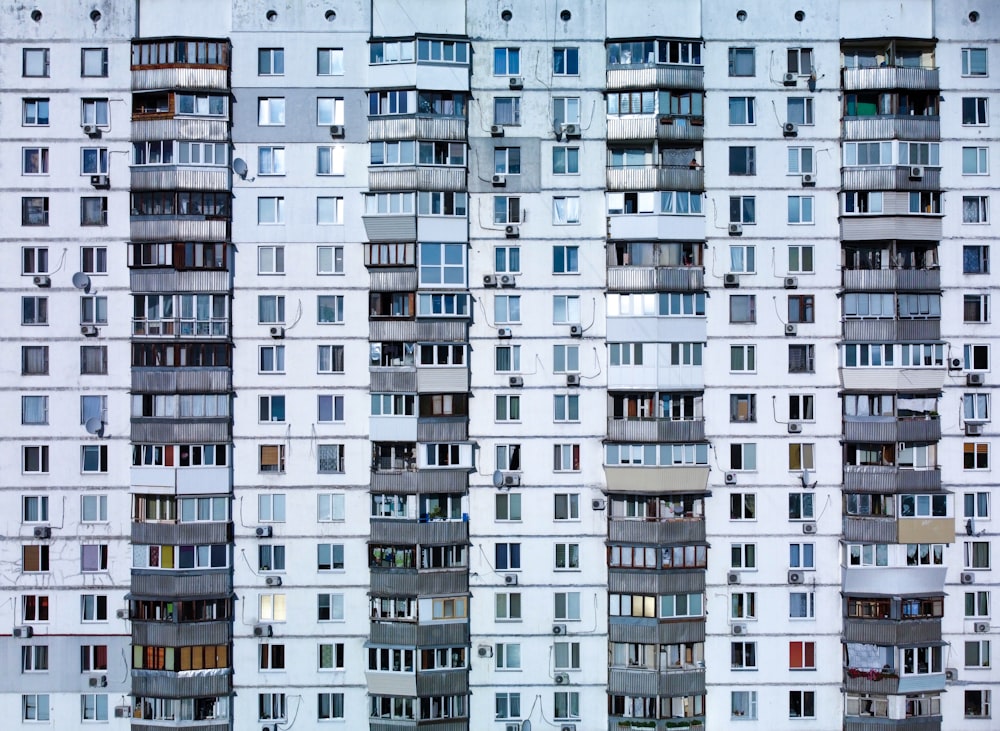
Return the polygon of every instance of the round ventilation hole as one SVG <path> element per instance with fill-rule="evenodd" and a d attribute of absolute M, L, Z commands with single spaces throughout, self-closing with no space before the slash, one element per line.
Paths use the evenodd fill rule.
<path fill-rule="evenodd" d="M 326 10 L 325 16 L 324 16 L 326 20 L 331 22 L 336 19 L 336 11 L 332 10 Z"/>
<path fill-rule="evenodd" d="M 100 11 L 95 9 L 91 11 L 90 15 L 90 19 L 95 23 L 101 20 L 102 16 Z"/>
<path fill-rule="evenodd" d="M 42 19 L 43 15 L 41 11 L 37 9 L 31 12 L 31 18 L 34 22 L 38 22 Z"/>
<path fill-rule="evenodd" d="M 565 9 L 560 12 L 560 17 L 562 21 L 567 22 L 571 20 L 572 14 L 568 9 Z"/>
<path fill-rule="evenodd" d="M 511 10 L 506 9 L 501 12 L 501 19 L 506 22 L 508 22 L 512 19 L 513 15 Z"/>
<path fill-rule="evenodd" d="M 794 17 L 796 21 L 802 22 L 805 18 L 805 14 L 803 10 L 799 10 L 795 12 Z"/>
<path fill-rule="evenodd" d="M 738 22 L 744 22 L 747 18 L 748 14 L 745 10 L 739 10 L 736 15 Z"/>
<path fill-rule="evenodd" d="M 978 21 L 980 17 L 979 12 L 975 11 L 971 11 L 968 16 L 970 22 L 974 23 Z"/>
<path fill-rule="evenodd" d="M 270 22 L 275 22 L 279 14 L 274 10 L 269 10 L 266 14 L 266 19 Z"/>

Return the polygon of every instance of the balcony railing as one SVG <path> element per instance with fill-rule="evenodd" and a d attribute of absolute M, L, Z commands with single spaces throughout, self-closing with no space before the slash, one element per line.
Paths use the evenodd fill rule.
<path fill-rule="evenodd" d="M 898 539 L 898 526 L 894 517 L 858 517 L 844 516 L 843 521 L 844 540 L 867 543 L 896 543 Z"/>
<path fill-rule="evenodd" d="M 396 115 L 392 116 L 368 117 L 368 139 L 374 141 L 382 140 L 386 141 L 409 140 L 464 141 L 466 138 L 467 120 L 463 117 L 428 115 Z"/>
<path fill-rule="evenodd" d="M 682 266 L 676 267 L 660 266 L 627 265 L 625 266 L 609 266 L 607 270 L 608 290 L 614 292 L 653 292 L 700 291 L 704 289 L 704 269 L 699 266 Z"/>
<path fill-rule="evenodd" d="M 628 64 L 609 67 L 605 76 L 608 91 L 658 89 L 690 89 L 695 90 L 704 88 L 704 70 L 701 66 L 646 64 Z"/>
<path fill-rule="evenodd" d="M 845 290 L 854 291 L 936 291 L 941 289 L 940 269 L 843 269 L 842 274 L 842 284 Z"/>
<path fill-rule="evenodd" d="M 890 139 L 940 141 L 940 118 L 936 115 L 878 115 L 862 117 L 844 117 L 842 124 L 843 140 L 883 140 Z"/>
<path fill-rule="evenodd" d="M 939 492 L 941 487 L 941 474 L 939 469 L 918 470 L 897 468 L 893 466 L 853 465 L 844 465 L 844 490 L 848 492 L 859 492 L 881 494 L 890 494 L 902 491 L 925 492 Z"/>
<path fill-rule="evenodd" d="M 871 67 L 869 68 L 849 68 L 842 69 L 842 84 L 844 90 L 851 91 L 912 89 L 917 90 L 936 90 L 940 89 L 938 68 L 906 67 Z"/>
<path fill-rule="evenodd" d="M 889 342 L 902 341 L 933 342 L 941 339 L 941 323 L 939 319 L 845 319 L 842 324 L 843 337 L 845 341 L 862 342 Z"/>
<path fill-rule="evenodd" d="M 884 620 L 847 618 L 844 621 L 844 642 L 857 643 L 886 646 L 905 644 L 940 642 L 942 638 L 941 619 L 926 619 Z"/>
<path fill-rule="evenodd" d="M 926 190 L 941 191 L 940 168 L 914 165 L 872 165 L 868 166 L 846 167 L 842 168 L 842 186 L 843 190 L 893 191 Z M 914 167 L 922 167 L 922 174 L 919 178 L 911 174 Z"/>
<path fill-rule="evenodd" d="M 623 166 L 607 166 L 607 188 L 611 191 L 679 190 L 704 191 L 704 169 L 700 167 L 692 168 L 688 165 L 627 165 Z"/>
<path fill-rule="evenodd" d="M 678 420 L 656 418 L 644 419 L 624 419 L 608 418 L 608 439 L 612 441 L 663 442 L 691 442 L 704 440 L 704 419 Z"/>
<path fill-rule="evenodd" d="M 612 518 L 608 525 L 608 541 L 635 544 L 673 545 L 675 544 L 704 542 L 706 538 L 705 520 L 699 517 L 667 520 L 644 520 Z"/>
<path fill-rule="evenodd" d="M 843 427 L 844 441 L 872 443 L 879 442 L 883 443 L 904 441 L 923 442 L 938 441 L 941 437 L 940 419 L 936 418 L 911 418 L 897 419 L 893 417 L 845 417 Z"/>
<path fill-rule="evenodd" d="M 704 116 L 638 115 L 636 116 L 620 116 L 608 118 L 608 141 L 657 140 L 701 141 L 704 137 Z"/>

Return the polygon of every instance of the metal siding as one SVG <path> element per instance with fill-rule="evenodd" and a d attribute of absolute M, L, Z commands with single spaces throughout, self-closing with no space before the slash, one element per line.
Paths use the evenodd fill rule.
<path fill-rule="evenodd" d="M 192 597 L 228 597 L 232 592 L 232 577 L 229 570 L 218 570 L 210 573 L 189 571 L 182 574 L 176 571 L 155 571 L 145 572 L 141 569 L 133 569 L 131 579 L 131 592 L 136 598 L 163 599 Z"/>
<path fill-rule="evenodd" d="M 467 191 L 466 168 L 453 167 L 415 166 L 403 167 L 377 166 L 369 168 L 368 188 L 371 192 L 388 191 Z"/>
<path fill-rule="evenodd" d="M 654 670 L 642 670 L 610 668 L 608 674 L 608 693 L 616 695 L 639 696 L 651 697 L 657 695 L 658 687 L 658 672 Z"/>
<path fill-rule="evenodd" d="M 911 179 L 909 175 L 911 166 L 886 165 L 882 166 L 848 167 L 842 168 L 842 188 L 846 190 L 898 191 L 924 190 L 941 191 L 940 168 L 924 167 L 924 176 L 919 179 Z"/>
<path fill-rule="evenodd" d="M 454 393 L 467 392 L 469 388 L 469 367 L 418 367 L 417 372 L 417 393 Z"/>
<path fill-rule="evenodd" d="M 659 571 L 654 570 L 610 568 L 608 576 L 608 591 L 614 593 L 656 595 L 702 593 L 705 589 L 705 571 L 700 569 Z"/>
<path fill-rule="evenodd" d="M 469 671 L 465 669 L 450 669 L 448 670 L 441 670 L 418 672 L 416 679 L 416 694 L 423 697 L 429 696 L 450 695 L 466 695 L 469 690 Z"/>
<path fill-rule="evenodd" d="M 941 428 L 939 419 L 907 419 L 897 420 L 892 418 L 876 420 L 854 420 L 845 417 L 844 426 L 844 437 L 845 441 L 864 442 L 932 441 L 940 440 Z"/>
<path fill-rule="evenodd" d="M 372 596 L 408 596 L 415 597 L 419 595 L 462 595 L 468 593 L 468 573 L 467 569 L 431 571 L 423 571 L 373 568 L 370 572 L 370 588 Z"/>
<path fill-rule="evenodd" d="M 843 340 L 850 342 L 895 342 L 902 341 L 933 342 L 941 340 L 941 324 L 939 319 L 932 319 L 920 320 L 916 319 L 906 320 L 846 319 L 842 321 Z"/>
<path fill-rule="evenodd" d="M 132 670 L 132 696 L 148 696 L 162 698 L 182 698 L 229 695 L 232 691 L 232 673 L 228 670 L 223 674 L 189 676 L 179 673 L 160 671 Z M 218 671 L 187 671 L 191 672 L 205 673 Z"/>
<path fill-rule="evenodd" d="M 898 529 L 896 520 L 892 518 L 858 518 L 846 516 L 843 519 L 843 532 L 844 540 L 868 543 L 898 543 Z"/>
<path fill-rule="evenodd" d="M 895 390 L 907 392 L 928 391 L 938 391 L 942 389 L 947 372 L 944 367 L 926 368 L 840 368 L 841 384 L 845 389 L 866 391 L 871 390 Z"/>
<path fill-rule="evenodd" d="M 185 623 L 132 621 L 132 643 L 141 646 L 177 647 L 201 645 L 220 645 L 229 644 L 232 640 L 232 624 L 228 621 L 199 622 Z"/>
<path fill-rule="evenodd" d="M 232 390 L 232 371 L 228 368 L 183 368 L 161 369 L 133 367 L 131 371 L 131 389 L 135 393 L 226 393 Z"/>
<path fill-rule="evenodd" d="M 942 638 L 941 619 L 911 620 L 875 620 L 846 618 L 844 622 L 844 642 L 889 646 L 921 643 L 940 642 Z"/>
<path fill-rule="evenodd" d="M 225 68 L 209 68 L 201 66 L 192 67 L 178 66 L 171 66 L 160 68 L 136 68 L 131 70 L 131 84 L 132 92 L 171 89 L 229 91 L 229 71 Z"/>
<path fill-rule="evenodd" d="M 230 221 L 221 219 L 200 219 L 189 218 L 185 219 L 161 217 L 151 217 L 146 219 L 132 218 L 130 222 L 130 239 L 135 242 L 191 241 L 208 242 L 226 242 L 229 238 Z"/>
<path fill-rule="evenodd" d="M 877 68 L 864 68 L 842 69 L 842 86 L 845 91 L 862 90 L 882 91 L 896 89 L 929 90 L 940 90 L 940 85 L 938 69 L 934 68 L 885 67 Z"/>
<path fill-rule="evenodd" d="M 159 444 L 218 443 L 231 441 L 231 421 L 227 418 L 212 420 L 151 419 L 146 421 L 138 419 L 132 420 L 130 442 Z"/>
<path fill-rule="evenodd" d="M 417 428 L 416 441 L 423 442 L 451 442 L 468 440 L 468 421 L 466 417 L 444 418 L 426 418 L 420 417 L 417 422 Z"/>
<path fill-rule="evenodd" d="M 191 118 L 176 118 L 172 119 L 138 120 L 131 123 L 131 138 L 133 142 L 165 140 L 216 142 L 225 142 L 230 140 L 230 125 L 228 120 L 218 120 Z"/>
<path fill-rule="evenodd" d="M 642 420 L 636 419 L 619 419 L 609 418 L 608 423 L 608 439 L 612 441 L 637 442 L 681 442 L 704 441 L 704 420 L 700 419 L 684 421 L 683 420 L 655 419 Z"/>
<path fill-rule="evenodd" d="M 622 467 L 606 466 L 605 470 L 607 491 L 612 492 L 668 495 L 672 493 L 685 492 L 701 492 L 707 489 L 709 466 L 675 467 Z"/>
<path fill-rule="evenodd" d="M 417 642 L 416 623 L 410 622 L 376 621 L 372 621 L 369 629 L 368 640 L 369 644 L 405 646 L 415 646 Z"/>
<path fill-rule="evenodd" d="M 464 141 L 468 138 L 466 136 L 467 119 L 458 118 L 427 116 L 390 116 L 386 117 L 368 117 L 368 139 L 373 141 L 418 140 Z"/>
<path fill-rule="evenodd" d="M 416 269 L 411 268 L 402 268 L 398 269 L 369 269 L 370 281 L 370 292 L 406 292 L 415 291 L 418 285 Z"/>
<path fill-rule="evenodd" d="M 384 321 L 369 321 L 369 340 L 373 342 L 464 342 L 468 340 L 469 322 L 465 321 L 441 320 L 442 321 L 388 320 Z"/>
<path fill-rule="evenodd" d="M 612 542 L 647 545 L 669 545 L 689 543 L 703 543 L 706 539 L 706 528 L 704 519 L 687 519 L 656 521 L 617 519 L 612 518 L 608 524 L 608 540 Z"/>
<path fill-rule="evenodd" d="M 416 676 L 415 672 L 404 673 L 400 672 L 366 671 L 365 674 L 368 694 L 376 695 L 409 696 L 416 696 Z"/>
<path fill-rule="evenodd" d="M 155 545 L 187 545 L 228 543 L 231 539 L 232 531 L 232 523 L 147 523 L 131 522 L 131 540 L 132 544 Z"/>
<path fill-rule="evenodd" d="M 650 165 L 640 166 L 636 165 L 621 168 L 607 167 L 607 189 L 611 191 L 676 190 L 704 191 L 704 169 L 692 169 L 688 167 Z"/>
<path fill-rule="evenodd" d="M 370 492 L 382 494 L 424 494 L 437 493 L 460 494 L 468 491 L 468 472 L 460 470 L 415 470 L 404 472 L 376 472 L 371 475 Z"/>
<path fill-rule="evenodd" d="M 467 521 L 441 521 L 419 522 L 404 520 L 380 519 L 372 518 L 370 522 L 370 541 L 374 543 L 386 543 L 411 544 L 424 546 L 433 545 L 468 544 L 469 538 L 469 525 Z"/>
<path fill-rule="evenodd" d="M 940 716 L 924 717 L 925 718 L 914 717 L 903 719 L 885 719 L 857 720 L 851 717 L 844 717 L 844 731 L 942 731 L 942 720 Z M 886 691 L 876 690 L 871 692 L 877 695 Z M 872 686 L 878 686 L 880 682 L 874 682 Z"/>
<path fill-rule="evenodd" d="M 940 269 L 925 270 L 915 269 L 845 269 L 841 272 L 844 290 L 855 291 L 937 291 L 941 290 Z"/>
<path fill-rule="evenodd" d="M 700 267 L 654 267 L 632 266 L 608 266 L 607 271 L 608 290 L 614 292 L 684 292 L 704 290 L 704 270 Z"/>
<path fill-rule="evenodd" d="M 174 190 L 197 191 L 228 191 L 231 187 L 231 175 L 228 167 L 199 168 L 195 167 L 161 166 L 130 167 L 130 182 L 132 191 L 165 191 Z"/>
<path fill-rule="evenodd" d="M 937 141 L 941 138 L 939 116 L 880 115 L 875 117 L 845 118 L 842 123 L 842 135 L 844 140 L 876 140 L 897 139 L 911 141 Z"/>
<path fill-rule="evenodd" d="M 704 69 L 697 66 L 634 64 L 628 66 L 608 69 L 606 73 L 607 90 L 657 90 L 661 89 L 682 90 L 687 89 L 698 90 L 704 88 Z"/>
<path fill-rule="evenodd" d="M 607 121 L 607 142 L 614 142 L 641 140 L 647 141 L 652 139 L 680 141 L 702 141 L 704 137 L 704 126 L 691 124 L 689 118 L 681 117 L 673 117 L 673 124 L 662 124 L 660 115 L 648 115 L 632 117 L 609 117 Z"/>
<path fill-rule="evenodd" d="M 368 240 L 375 242 L 414 242 L 417 237 L 416 215 L 410 215 L 367 215 L 362 217 Z"/>
<path fill-rule="evenodd" d="M 229 272 L 224 270 L 178 271 L 170 269 L 132 269 L 130 273 L 130 287 L 133 293 L 216 293 L 221 294 L 228 293 L 231 288 L 232 276 Z"/>
<path fill-rule="evenodd" d="M 935 492 L 941 489 L 941 475 L 939 469 L 921 470 L 897 469 L 893 467 L 867 466 L 848 466 L 844 466 L 844 489 L 850 492 L 891 493 L 903 490 L 922 492 Z"/>
<path fill-rule="evenodd" d="M 415 368 L 411 367 L 402 368 L 392 367 L 370 367 L 370 391 L 374 393 L 412 393 L 416 392 L 417 377 Z"/>

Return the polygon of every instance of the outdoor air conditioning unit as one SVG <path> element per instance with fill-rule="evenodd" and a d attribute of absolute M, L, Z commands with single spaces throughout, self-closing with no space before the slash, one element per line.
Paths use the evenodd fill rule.
<path fill-rule="evenodd" d="M 511 723 L 507 723 L 504 731 L 522 731 L 522 728 L 520 722 L 515 722 Z"/>
<path fill-rule="evenodd" d="M 110 187 L 110 180 L 108 175 L 92 175 L 90 178 L 90 184 L 95 188 L 102 189 L 106 189 Z"/>
<path fill-rule="evenodd" d="M 562 124 L 562 133 L 568 137 L 581 137 L 581 130 L 579 125 L 575 124 Z"/>
<path fill-rule="evenodd" d="M 509 376 L 509 387 L 523 387 L 524 383 L 523 377 L 519 376 Z"/>
<path fill-rule="evenodd" d="M 490 132 L 491 136 L 496 137 L 504 137 L 504 127 L 501 125 L 491 125 Z"/>
<path fill-rule="evenodd" d="M 949 359 L 949 370 L 963 370 L 963 359 L 955 357 Z"/>
<path fill-rule="evenodd" d="M 577 731 L 577 728 L 575 724 L 562 724 L 560 727 L 560 731 Z"/>
<path fill-rule="evenodd" d="M 812 522 L 807 522 L 802 524 L 802 532 L 805 534 L 815 534 L 817 531 L 817 527 L 816 523 Z"/>
<path fill-rule="evenodd" d="M 511 328 L 498 328 L 497 335 L 498 333 L 498 338 L 503 339 L 508 339 L 512 338 L 512 332 Z"/>
<path fill-rule="evenodd" d="M 909 169 L 909 178 L 912 180 L 918 180 L 923 179 L 925 170 L 923 166 L 911 166 Z"/>
<path fill-rule="evenodd" d="M 730 288 L 734 288 L 739 287 L 740 278 L 738 274 L 728 273 L 724 275 L 723 281 L 724 287 Z"/>
<path fill-rule="evenodd" d="M 49 276 L 42 275 L 38 275 L 33 277 L 33 284 L 38 287 L 47 288 L 51 286 L 51 280 Z"/>
<path fill-rule="evenodd" d="M 132 710 L 130 706 L 116 706 L 114 710 L 115 718 L 130 718 L 132 714 Z"/>
<path fill-rule="evenodd" d="M 506 184 L 506 178 L 504 175 L 496 174 L 492 176 L 492 185 L 495 187 L 504 187 Z"/>
<path fill-rule="evenodd" d="M 275 339 L 281 339 L 285 337 L 285 328 L 280 326 L 272 326 L 269 331 L 271 337 Z"/>
<path fill-rule="evenodd" d="M 483 276 L 483 287 L 494 287 L 498 286 L 497 278 L 494 274 L 489 274 Z"/>
<path fill-rule="evenodd" d="M 116 617 L 119 619 L 128 619 L 128 611 L 125 609 L 117 609 L 116 612 Z"/>
<path fill-rule="evenodd" d="M 523 77 L 515 76 L 509 78 L 509 89 L 522 89 L 524 85 L 524 81 Z"/>
<path fill-rule="evenodd" d="M 268 576 L 265 580 L 266 586 L 274 587 L 278 587 L 282 585 L 282 578 L 279 576 Z"/>
<path fill-rule="evenodd" d="M 82 125 L 82 129 L 85 134 L 91 137 L 96 137 L 100 136 L 101 132 L 100 127 L 94 124 L 86 124 Z"/>
<path fill-rule="evenodd" d="M 29 626 L 15 626 L 12 631 L 12 636 L 16 638 L 24 639 L 33 637 L 33 628 Z"/>
<path fill-rule="evenodd" d="M 782 81 L 783 85 L 788 86 L 797 86 L 797 78 L 796 74 L 792 73 L 784 73 Z"/>
<path fill-rule="evenodd" d="M 724 481 L 726 485 L 737 485 L 737 474 L 734 472 L 726 472 L 724 476 Z"/>
<path fill-rule="evenodd" d="M 953 668 L 945 668 L 945 674 L 946 680 L 950 681 L 954 681 L 958 679 L 957 669 Z"/>
<path fill-rule="evenodd" d="M 786 137 L 792 137 L 797 136 L 798 132 L 798 126 L 794 123 L 788 122 L 783 125 L 783 135 Z"/>
<path fill-rule="evenodd" d="M 51 526 L 38 526 L 33 529 L 33 537 L 37 539 L 47 539 L 51 537 L 52 531 Z"/>
<path fill-rule="evenodd" d="M 570 336 L 576 338 L 581 338 L 583 335 L 583 329 L 582 325 L 575 324 L 570 326 Z"/>
<path fill-rule="evenodd" d="M 797 277 L 790 276 L 783 279 L 783 285 L 785 289 L 796 289 L 798 286 L 798 281 Z"/>
<path fill-rule="evenodd" d="M 343 125 L 330 125 L 329 131 L 331 138 L 343 138 L 345 135 L 345 129 Z"/>
<path fill-rule="evenodd" d="M 260 526 L 255 529 L 255 536 L 258 538 L 269 538 L 273 536 L 273 526 Z"/>
<path fill-rule="evenodd" d="M 741 576 L 739 572 L 729 572 L 727 575 L 727 583 L 731 585 L 737 585 L 741 583 Z"/>
<path fill-rule="evenodd" d="M 503 476 L 503 487 L 509 487 L 520 486 L 521 482 L 520 476 L 515 474 L 509 474 Z"/>
<path fill-rule="evenodd" d="M 556 624 L 552 626 L 552 634 L 559 636 L 565 636 L 567 633 L 567 626 L 564 624 Z"/>
<path fill-rule="evenodd" d="M 500 286 L 506 288 L 511 288 L 516 286 L 516 279 L 514 275 L 510 274 L 502 274 L 497 277 Z"/>
<path fill-rule="evenodd" d="M 569 374 L 566 378 L 566 382 L 567 386 L 580 386 L 581 382 L 581 377 L 577 374 Z"/>
<path fill-rule="evenodd" d="M 974 625 L 974 633 L 985 633 L 990 631 L 990 624 L 987 622 L 976 622 Z"/>
<path fill-rule="evenodd" d="M 507 238 L 518 238 L 520 234 L 519 231 L 519 226 L 515 225 L 507 225 L 505 228 L 505 234 Z"/>
<path fill-rule="evenodd" d="M 556 673 L 554 676 L 554 681 L 556 685 L 568 685 L 570 681 L 570 676 L 565 673 Z"/>
<path fill-rule="evenodd" d="M 593 499 L 591 504 L 593 510 L 606 510 L 606 501 L 602 497 L 597 499 Z"/>
<path fill-rule="evenodd" d="M 789 323 L 784 326 L 784 332 L 786 336 L 793 336 L 797 335 L 797 325 L 795 324 Z"/>
<path fill-rule="evenodd" d="M 802 424 L 797 422 L 790 422 L 787 426 L 787 430 L 789 434 L 798 434 L 802 433 Z"/>
<path fill-rule="evenodd" d="M 980 386 L 985 385 L 985 373 L 967 373 L 967 386 Z"/>
<path fill-rule="evenodd" d="M 960 575 L 960 584 L 975 584 L 975 572 L 962 572 Z"/>
<path fill-rule="evenodd" d="M 81 327 L 81 334 L 87 337 L 94 337 L 98 335 L 99 331 L 97 327 L 92 325 L 85 325 Z"/>
<path fill-rule="evenodd" d="M 273 629 L 272 625 L 266 624 L 261 624 L 253 626 L 253 637 L 273 637 Z"/>
<path fill-rule="evenodd" d="M 743 231 L 743 226 L 739 223 L 730 223 L 728 226 L 728 231 L 729 235 L 733 236 L 737 236 L 742 235 Z"/>
<path fill-rule="evenodd" d="M 88 680 L 88 685 L 91 687 L 106 687 L 107 683 L 107 677 L 108 676 L 104 675 L 99 677 L 90 677 Z"/>
<path fill-rule="evenodd" d="M 803 174 L 801 179 L 803 187 L 815 186 L 816 183 L 814 174 L 807 173 Z"/>
<path fill-rule="evenodd" d="M 479 645 L 477 651 L 478 657 L 483 658 L 489 658 L 493 656 L 493 647 L 486 645 Z"/>
<path fill-rule="evenodd" d="M 799 571 L 789 571 L 787 576 L 788 584 L 804 584 L 804 574 Z"/>
<path fill-rule="evenodd" d="M 965 434 L 968 436 L 981 436 L 983 433 L 983 424 L 979 423 L 971 423 L 967 422 L 965 425 Z"/>
<path fill-rule="evenodd" d="M 505 574 L 504 577 L 504 585 L 518 585 L 518 579 L 517 575 L 513 574 Z"/>
<path fill-rule="evenodd" d="M 747 634 L 747 626 L 744 624 L 735 624 L 731 626 L 731 631 L 733 635 L 743 635 Z"/>

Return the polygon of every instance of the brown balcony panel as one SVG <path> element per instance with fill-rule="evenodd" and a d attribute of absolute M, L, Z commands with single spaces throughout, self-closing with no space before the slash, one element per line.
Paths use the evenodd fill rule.
<path fill-rule="evenodd" d="M 845 290 L 862 292 L 867 291 L 912 291 L 916 292 L 925 291 L 941 291 L 940 269 L 843 269 L 842 274 L 842 282 Z"/>
<path fill-rule="evenodd" d="M 390 166 L 369 167 L 368 189 L 373 192 L 386 191 L 467 191 L 466 179 L 467 172 L 465 167 L 405 166 L 396 167 Z"/>
<path fill-rule="evenodd" d="M 704 68 L 697 66 L 645 64 L 634 64 L 609 68 L 606 74 L 607 89 L 611 91 L 628 90 L 648 90 L 671 89 L 682 90 L 687 89 L 696 90 L 704 88 Z"/>
<path fill-rule="evenodd" d="M 898 543 L 898 526 L 895 518 L 869 517 L 861 518 L 846 516 L 843 519 L 843 533 L 845 541 L 850 541 L 866 543 Z"/>
<path fill-rule="evenodd" d="M 907 644 L 940 642 L 942 638 L 941 619 L 909 620 L 883 620 L 846 618 L 844 622 L 844 642 L 870 644 L 884 646 Z"/>
<path fill-rule="evenodd" d="M 618 419 L 610 418 L 608 422 L 608 439 L 612 441 L 641 442 L 691 442 L 705 440 L 703 419 L 687 420 L 655 419 Z"/>
<path fill-rule="evenodd" d="M 467 122 L 466 118 L 407 115 L 368 118 L 368 139 L 374 141 L 418 140 L 453 141 L 464 141 L 467 137 Z"/>
<path fill-rule="evenodd" d="M 435 493 L 464 494 L 468 489 L 468 471 L 460 469 L 425 469 L 399 472 L 388 471 L 371 473 L 370 491 L 379 494 L 426 494 Z"/>
<path fill-rule="evenodd" d="M 843 119 L 842 126 L 843 140 L 876 140 L 897 139 L 911 141 L 937 141 L 941 140 L 939 116 L 926 115 L 922 116 L 908 115 L 881 115 L 870 117 L 847 117 Z"/>
<path fill-rule="evenodd" d="M 679 267 L 633 266 L 609 266 L 607 270 L 608 290 L 615 292 L 645 292 L 700 291 L 704 290 L 704 271 L 702 267 Z"/>
<path fill-rule="evenodd" d="M 415 521 L 372 518 L 370 524 L 370 541 L 374 543 L 394 543 L 424 545 L 436 545 L 467 544 L 469 534 L 468 521 L 439 521 L 419 522 Z"/>
<path fill-rule="evenodd" d="M 887 90 L 907 89 L 914 90 L 936 90 L 940 89 L 938 68 L 888 67 L 861 68 L 842 69 L 842 77 L 843 89 L 848 91 Z"/>
<path fill-rule="evenodd" d="M 704 543 L 706 539 L 705 519 L 699 518 L 668 520 L 632 520 L 611 518 L 608 525 L 608 541 L 630 544 L 655 545 L 665 546 L 689 543 Z"/>
<path fill-rule="evenodd" d="M 933 342 L 941 339 L 940 319 L 903 319 L 899 320 L 883 319 L 847 319 L 842 322 L 843 340 L 853 342 L 893 342 L 902 341 Z"/>

